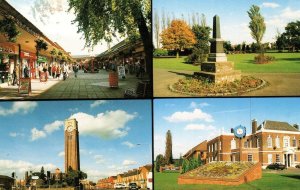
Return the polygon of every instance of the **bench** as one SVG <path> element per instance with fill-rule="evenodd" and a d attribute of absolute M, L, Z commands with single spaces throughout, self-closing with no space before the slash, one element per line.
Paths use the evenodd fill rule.
<path fill-rule="evenodd" d="M 139 81 L 135 89 L 129 89 L 125 90 L 124 97 L 125 98 L 139 98 L 152 97 L 152 88 L 150 84 L 150 81 Z"/>

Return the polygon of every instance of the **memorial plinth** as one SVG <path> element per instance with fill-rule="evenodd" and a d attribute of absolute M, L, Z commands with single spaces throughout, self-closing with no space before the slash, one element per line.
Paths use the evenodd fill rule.
<path fill-rule="evenodd" d="M 218 16 L 216 15 L 213 19 L 213 39 L 209 42 L 211 42 L 210 51 L 207 62 L 202 63 L 201 66 L 201 71 L 197 72 L 194 73 L 194 75 L 202 78 L 207 79 L 211 82 L 216 83 L 228 82 L 232 82 L 236 80 L 241 80 L 241 71 L 237 70 L 234 70 L 234 63 L 229 61 L 227 61 L 227 57 L 225 53 L 224 52 L 223 45 L 224 41 L 221 39 L 220 24 L 220 20 Z"/>

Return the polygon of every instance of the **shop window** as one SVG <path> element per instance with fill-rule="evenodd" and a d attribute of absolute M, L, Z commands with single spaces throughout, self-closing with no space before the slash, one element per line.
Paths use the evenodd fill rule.
<path fill-rule="evenodd" d="M 280 155 L 278 154 L 276 154 L 276 163 L 280 163 Z"/>
<path fill-rule="evenodd" d="M 252 154 L 248 154 L 248 162 L 252 162 L 253 160 L 253 155 Z"/>

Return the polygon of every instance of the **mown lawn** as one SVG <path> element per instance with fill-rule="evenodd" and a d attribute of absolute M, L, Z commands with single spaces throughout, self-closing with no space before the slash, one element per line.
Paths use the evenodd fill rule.
<path fill-rule="evenodd" d="M 243 184 L 238 186 L 233 186 L 211 185 L 177 185 L 177 178 L 179 175 L 179 173 L 160 173 L 154 172 L 154 184 L 155 190 L 197 190 L 201 189 L 202 190 L 294 190 L 299 189 L 300 185 L 300 174 L 280 174 L 268 173 L 263 170 L 263 176 L 260 180 L 253 181 L 247 184 Z"/>
<path fill-rule="evenodd" d="M 228 55 L 228 60 L 233 61 L 235 65 L 235 69 L 240 70 L 245 73 L 300 73 L 300 53 L 266 53 L 266 55 L 274 56 L 276 60 L 272 63 L 268 64 L 254 64 L 254 57 L 258 54 L 238 54 Z M 158 68 L 159 69 L 177 70 L 196 71 L 200 70 L 199 66 L 195 66 L 190 64 L 185 63 L 184 56 L 178 59 L 174 58 L 154 58 L 153 61 L 154 69 Z"/>

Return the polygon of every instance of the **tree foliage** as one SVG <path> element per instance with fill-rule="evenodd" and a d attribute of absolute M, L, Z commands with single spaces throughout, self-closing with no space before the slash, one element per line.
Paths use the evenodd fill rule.
<path fill-rule="evenodd" d="M 209 50 L 209 43 L 210 33 L 212 29 L 206 25 L 206 22 L 205 17 L 203 14 L 201 20 L 201 25 L 197 24 L 195 24 L 192 28 L 193 33 L 194 33 L 196 38 L 196 42 L 193 47 L 192 54 L 187 57 L 187 61 L 189 62 L 196 63 L 202 63 L 206 61 L 208 56 Z"/>
<path fill-rule="evenodd" d="M 37 58 L 39 56 L 39 52 L 42 50 L 47 50 L 48 48 L 48 44 L 42 39 L 37 39 L 36 41 L 35 39 L 36 45 L 35 45 Z"/>
<path fill-rule="evenodd" d="M 262 49 L 261 42 L 264 34 L 266 30 L 266 25 L 264 21 L 264 17 L 262 16 L 260 12 L 260 8 L 258 6 L 254 5 L 252 5 L 250 9 L 247 13 L 251 20 L 249 24 L 249 27 L 251 31 L 251 35 L 256 42 L 259 46 L 261 50 L 262 51 L 263 51 Z"/>
<path fill-rule="evenodd" d="M 198 158 L 184 159 L 182 165 L 182 173 L 185 173 L 196 168 L 197 168 L 202 165 L 202 162 L 200 158 L 199 160 L 199 156 Z"/>
<path fill-rule="evenodd" d="M 160 166 L 163 166 L 165 163 L 164 156 L 162 154 L 158 154 L 160 155 L 157 155 L 155 162 L 156 166 L 155 164 L 155 169 L 158 173 L 160 170 Z"/>
<path fill-rule="evenodd" d="M 171 25 L 161 32 L 161 42 L 164 49 L 172 50 L 176 50 L 177 52 L 177 58 L 179 55 L 179 51 L 183 50 L 185 48 L 189 48 L 196 43 L 195 36 L 195 35 L 191 29 L 186 23 L 185 21 L 181 20 L 172 20 Z"/>
<path fill-rule="evenodd" d="M 17 28 L 16 24 L 15 24 L 13 19 L 12 18 L 4 17 L 4 19 L 2 20 L 0 20 L 0 32 L 5 34 L 5 37 L 6 35 L 8 41 L 11 42 L 16 42 L 17 38 L 21 33 L 20 32 Z"/>
<path fill-rule="evenodd" d="M 126 35 L 135 39 L 136 34 L 140 35 L 144 45 L 146 57 L 147 72 L 152 73 L 152 55 L 153 47 L 151 33 L 151 0 L 83 0 L 68 0 L 69 6 L 69 11 L 74 11 L 76 17 L 73 22 L 78 24 L 78 32 L 83 34 L 87 47 L 93 47 L 103 40 L 107 42 L 112 42 L 112 37 L 116 37 L 116 33 L 118 33 L 122 36 Z"/>
<path fill-rule="evenodd" d="M 276 35 L 277 40 L 276 41 L 276 45 L 278 50 L 283 50 L 286 48 L 293 52 L 300 49 L 300 21 L 297 21 L 288 23 L 285 28 L 285 32 L 281 33 L 283 34 L 278 33 L 277 37 Z"/>
<path fill-rule="evenodd" d="M 172 137 L 171 132 L 169 129 L 166 134 L 166 141 L 165 156 L 165 161 L 167 165 L 171 164 L 173 163 L 172 148 Z"/>
<path fill-rule="evenodd" d="M 69 186 L 73 186 L 74 187 L 79 185 L 79 180 L 84 179 L 88 178 L 87 177 L 87 174 L 79 170 L 73 170 L 71 166 L 69 166 L 68 171 L 66 175 L 66 181 Z"/>

